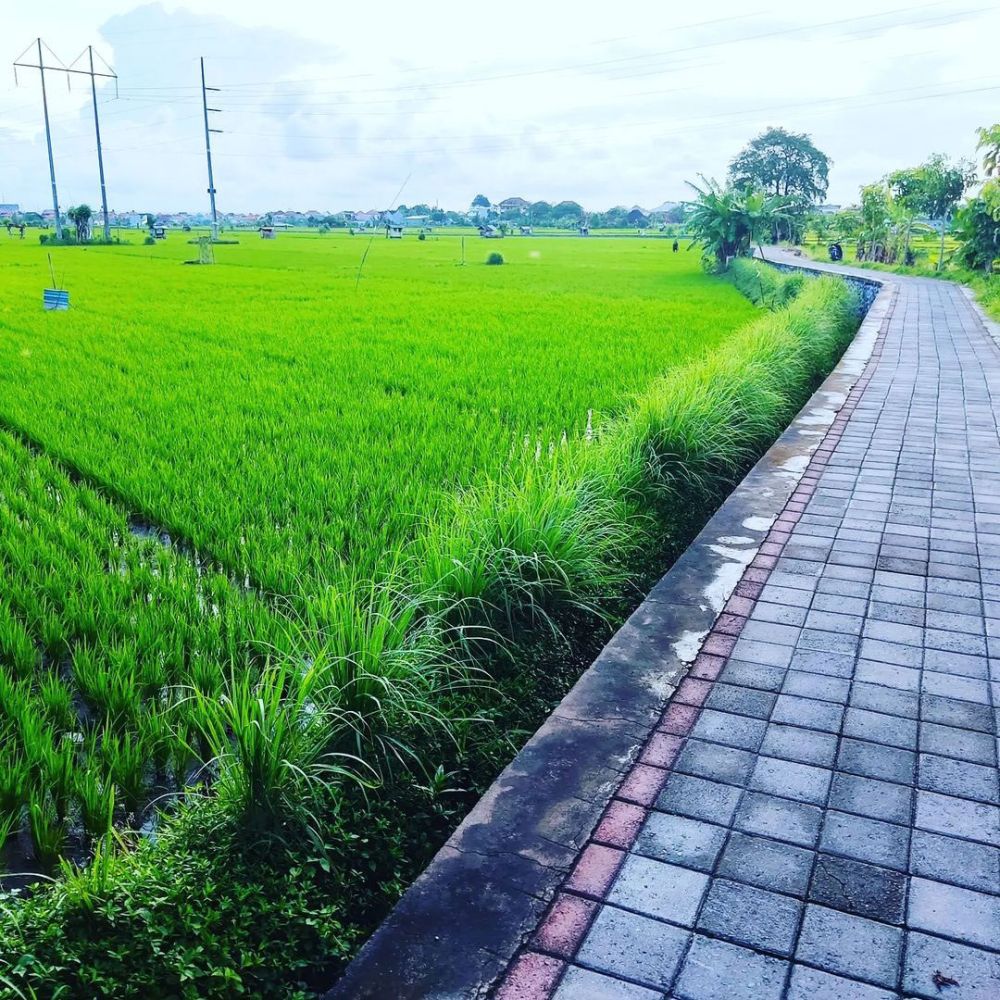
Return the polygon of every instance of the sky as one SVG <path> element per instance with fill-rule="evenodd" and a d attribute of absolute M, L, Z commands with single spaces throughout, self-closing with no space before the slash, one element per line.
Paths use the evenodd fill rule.
<path fill-rule="evenodd" d="M 0 200 L 38 210 L 51 205 L 38 69 L 11 69 L 13 61 L 37 62 L 36 36 L 43 39 L 46 66 L 70 65 L 92 44 L 97 68 L 113 67 L 119 82 L 97 80 L 109 204 L 114 211 L 206 211 L 208 199 L 198 59 L 204 55 L 210 95 L 213 155 L 219 211 L 383 209 L 416 202 L 464 210 L 475 196 L 578 201 L 590 210 L 684 200 L 699 175 L 724 179 L 728 163 L 746 142 L 771 125 L 806 132 L 833 161 L 828 202 L 852 204 L 861 185 L 937 152 L 973 157 L 976 127 L 1000 120 L 1000 4 L 997 0 L 788 2 L 720 0 L 704 7 L 639 0 L 473 4 L 451 0 L 341 4 L 308 0 L 207 0 L 137 4 L 130 0 L 51 0 L 8 5 L 3 34 L 8 69 L 0 77 Z M 50 71 L 46 76 L 60 206 L 100 202 L 89 78 Z"/>

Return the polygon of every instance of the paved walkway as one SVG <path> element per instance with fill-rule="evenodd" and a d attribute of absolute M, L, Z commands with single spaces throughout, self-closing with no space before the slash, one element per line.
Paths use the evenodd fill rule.
<path fill-rule="evenodd" d="M 1000 352 L 960 288 L 943 282 L 903 280 L 871 361 L 696 660 L 548 914 L 495 993 L 505 1000 L 656 1000 L 665 996 L 697 1000 L 887 1000 L 898 997 L 997 1000 L 1000 996 L 1000 797 L 997 738 L 1000 704 Z"/>

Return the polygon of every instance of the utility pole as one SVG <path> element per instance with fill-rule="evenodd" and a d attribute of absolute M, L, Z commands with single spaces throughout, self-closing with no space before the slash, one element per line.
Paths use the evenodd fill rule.
<path fill-rule="evenodd" d="M 110 241 L 110 228 L 98 111 L 96 88 L 96 78 L 101 77 L 115 80 L 117 96 L 117 74 L 105 63 L 109 72 L 94 71 L 94 55 L 92 46 L 88 46 L 85 51 L 89 56 L 89 69 L 81 69 L 75 68 L 83 54 L 68 67 L 64 65 L 46 67 L 43 59 L 42 48 L 43 42 L 39 37 L 36 41 L 38 56 L 38 64 L 25 63 L 20 61 L 24 54 L 14 63 L 16 80 L 16 67 L 39 69 L 41 77 L 43 108 L 54 209 L 56 217 L 56 237 L 62 239 L 62 229 L 59 212 L 47 103 L 47 98 L 44 73 L 46 68 L 61 73 L 66 73 L 68 83 L 72 74 L 90 76 L 91 84 L 95 129 L 104 223 L 104 238 Z"/>
<path fill-rule="evenodd" d="M 89 57 L 89 73 L 91 81 L 94 121 L 101 192 L 104 226 L 104 238 L 106 242 L 111 242 L 110 223 L 104 170 L 96 88 L 96 79 L 97 75 L 114 78 L 117 86 L 117 77 L 113 70 L 108 74 L 95 74 L 94 65 L 93 47 L 88 45 L 87 50 Z"/>
<path fill-rule="evenodd" d="M 207 91 L 220 91 L 218 87 L 207 87 L 205 81 L 204 57 L 200 58 L 202 92 L 208 178 L 208 192 L 210 196 L 212 223 L 212 241 L 218 240 L 218 223 L 215 196 L 216 192 L 214 184 L 210 140 L 211 132 L 222 133 L 221 129 L 210 128 L 208 115 L 209 111 L 218 113 L 221 109 L 209 108 L 207 104 Z"/>
<path fill-rule="evenodd" d="M 45 72 L 42 50 L 42 41 L 40 37 L 36 39 L 38 58 L 38 64 L 25 63 L 20 61 L 33 46 L 29 46 L 14 63 L 15 83 L 17 79 L 17 67 L 28 68 L 37 68 L 40 73 L 42 97 L 43 101 L 43 114 L 48 154 L 48 159 L 57 239 L 62 239 L 62 227 L 60 217 L 49 120 L 44 70 Z"/>

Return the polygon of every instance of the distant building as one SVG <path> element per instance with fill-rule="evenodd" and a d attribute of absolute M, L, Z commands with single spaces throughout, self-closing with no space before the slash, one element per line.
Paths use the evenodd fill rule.
<path fill-rule="evenodd" d="M 842 205 L 836 204 L 821 204 L 815 207 L 820 214 L 827 215 L 834 215 L 842 210 Z"/>
<path fill-rule="evenodd" d="M 642 226 L 648 223 L 649 219 L 649 215 L 638 206 L 634 206 L 628 213 L 625 220 L 632 226 Z"/>
<path fill-rule="evenodd" d="M 14 217 L 20 214 L 19 204 L 14 203 L 0 203 L 0 218 L 7 218 Z"/>
<path fill-rule="evenodd" d="M 497 207 L 502 213 L 510 213 L 514 212 L 524 214 L 530 209 L 530 203 L 524 199 L 519 197 L 511 197 L 501 201 Z"/>

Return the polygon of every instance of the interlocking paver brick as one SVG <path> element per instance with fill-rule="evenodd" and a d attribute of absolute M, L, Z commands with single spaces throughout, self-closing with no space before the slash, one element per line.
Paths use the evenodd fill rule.
<path fill-rule="evenodd" d="M 949 995 L 952 1000 L 991 1000 L 1000 995 L 1000 965 L 995 954 L 944 939 L 917 932 L 906 934 L 906 951 L 902 986 L 907 994 L 927 1000 L 938 1000 Z"/>
<path fill-rule="evenodd" d="M 735 785 L 745 784 L 758 758 L 751 752 L 689 738 L 677 759 L 674 766 L 677 771 L 700 776 Z"/>
<path fill-rule="evenodd" d="M 720 680 L 727 684 L 760 689 L 766 691 L 776 692 L 780 690 L 786 675 L 786 668 L 769 667 L 764 665 L 745 662 L 731 658 L 720 675 Z"/>
<path fill-rule="evenodd" d="M 995 804 L 1000 803 L 1000 787 L 997 768 L 929 754 L 920 754 L 918 783 L 921 788 L 961 798 L 975 799 Z"/>
<path fill-rule="evenodd" d="M 830 770 L 783 759 L 760 756 L 756 761 L 749 783 L 750 788 L 799 801 L 820 805 L 825 802 L 832 775 Z"/>
<path fill-rule="evenodd" d="M 742 799 L 734 821 L 734 827 L 746 833 L 757 834 L 805 847 L 815 847 L 824 814 L 818 807 L 768 794 L 750 791 Z"/>
<path fill-rule="evenodd" d="M 908 903 L 907 922 L 910 927 L 957 939 L 964 943 L 983 946 L 993 949 L 1000 947 L 1000 897 L 940 882 L 915 877 L 911 879 Z"/>
<path fill-rule="evenodd" d="M 826 814 L 820 845 L 824 852 L 838 854 L 879 865 L 903 871 L 907 869 L 908 849 L 911 834 L 909 826 L 898 825 L 866 817 L 852 815 L 831 810 Z"/>
<path fill-rule="evenodd" d="M 710 709 L 703 709 L 690 735 L 698 738 L 716 742 L 742 749 L 756 750 L 760 745 L 768 725 L 764 720 Z"/>
<path fill-rule="evenodd" d="M 836 909 L 888 923 L 897 924 L 903 920 L 906 876 L 900 872 L 853 859 L 821 854 L 816 859 L 809 895 L 809 900 Z"/>
<path fill-rule="evenodd" d="M 791 954 L 798 930 L 803 904 L 797 900 L 745 884 L 716 879 L 711 885 L 698 919 L 697 928 L 713 935 L 725 938 L 740 944 L 786 956 Z"/>
<path fill-rule="evenodd" d="M 577 966 L 570 966 L 566 972 L 551 1000 L 661 1000 L 663 993 Z"/>
<path fill-rule="evenodd" d="M 712 871 L 720 854 L 726 838 L 726 831 L 724 827 L 687 817 L 654 811 L 650 814 L 635 840 L 634 851 L 663 861 L 670 862 L 705 871 Z"/>
<path fill-rule="evenodd" d="M 898 995 L 854 980 L 848 979 L 802 965 L 796 965 L 793 970 L 786 1000 L 893 1000 Z"/>
<path fill-rule="evenodd" d="M 740 795 L 740 790 L 732 786 L 684 774 L 676 773 L 671 775 L 656 802 L 657 809 L 720 824 L 729 824 L 735 812 Z"/>
<path fill-rule="evenodd" d="M 985 892 L 1000 893 L 1000 849 L 983 844 L 949 837 L 918 829 L 913 831 L 910 859 L 910 872 L 933 880 L 953 883 Z"/>
<path fill-rule="evenodd" d="M 718 711 L 722 711 L 764 719 L 768 719 L 777 695 L 768 691 L 725 684 L 720 681 L 714 685 L 713 690 L 706 700 L 706 707 Z"/>
<path fill-rule="evenodd" d="M 681 1000 L 780 1000 L 787 972 L 787 962 L 723 941 L 699 936 L 695 936 L 674 990 L 674 996 Z"/>
<path fill-rule="evenodd" d="M 958 759 L 995 767 L 997 760 L 995 740 L 991 735 L 975 731 L 925 722 L 920 725 L 919 737 L 921 750 L 942 756 L 954 757 Z"/>
<path fill-rule="evenodd" d="M 949 796 L 925 790 L 917 790 L 916 826 L 931 831 L 976 841 L 993 846 L 1000 846 L 1000 808 L 987 804 Z"/>
<path fill-rule="evenodd" d="M 962 728 L 971 729 L 991 734 L 997 730 L 988 706 L 926 692 L 921 697 L 920 711 L 922 720 Z"/>
<path fill-rule="evenodd" d="M 916 721 L 897 716 L 880 714 L 851 706 L 846 711 L 842 731 L 844 736 L 875 742 L 910 750 L 916 749 L 916 743 L 918 727 Z"/>
<path fill-rule="evenodd" d="M 727 844 L 717 870 L 720 876 L 790 895 L 804 896 L 807 888 L 813 861 L 813 852 L 785 843 L 778 843 L 767 839 L 734 832 Z"/>
<path fill-rule="evenodd" d="M 880 744 L 857 740 L 845 737 L 841 742 L 837 760 L 837 768 L 857 775 L 905 784 L 913 784 L 916 774 L 917 756 L 914 752 Z"/>
<path fill-rule="evenodd" d="M 905 718 L 918 719 L 920 704 L 919 696 L 914 692 L 892 689 L 878 685 L 855 680 L 851 688 L 850 705 L 857 708 L 889 715 L 897 715 Z"/>
<path fill-rule="evenodd" d="M 795 955 L 797 959 L 818 966 L 826 971 L 889 988 L 895 988 L 903 936 L 899 928 L 862 917 L 810 903 L 807 907 Z"/>
<path fill-rule="evenodd" d="M 781 690 L 783 694 L 834 702 L 840 705 L 846 704 L 849 698 L 850 684 L 848 680 L 804 671 L 789 670 L 784 678 Z M 800 720 L 791 720 L 797 724 L 804 725 L 807 723 Z M 771 721 L 777 721 L 773 713 Z M 824 726 L 815 726 L 812 728 L 827 728 Z"/>
<path fill-rule="evenodd" d="M 607 898 L 610 903 L 673 923 L 691 927 L 710 879 L 707 874 L 632 853 L 627 858 L 609 892 Z"/>
<path fill-rule="evenodd" d="M 641 915 L 606 905 L 599 912 L 577 954 L 577 963 L 604 973 L 626 978 L 655 989 L 666 990 L 673 981 L 689 939 L 690 932 Z"/>
<path fill-rule="evenodd" d="M 907 786 L 837 771 L 832 781 L 828 806 L 834 809 L 897 823 L 909 823 L 914 790 Z"/>
<path fill-rule="evenodd" d="M 768 725 L 759 749 L 762 755 L 796 761 L 801 763 L 828 766 L 833 763 L 837 749 L 837 737 L 832 734 L 773 722 Z"/>

